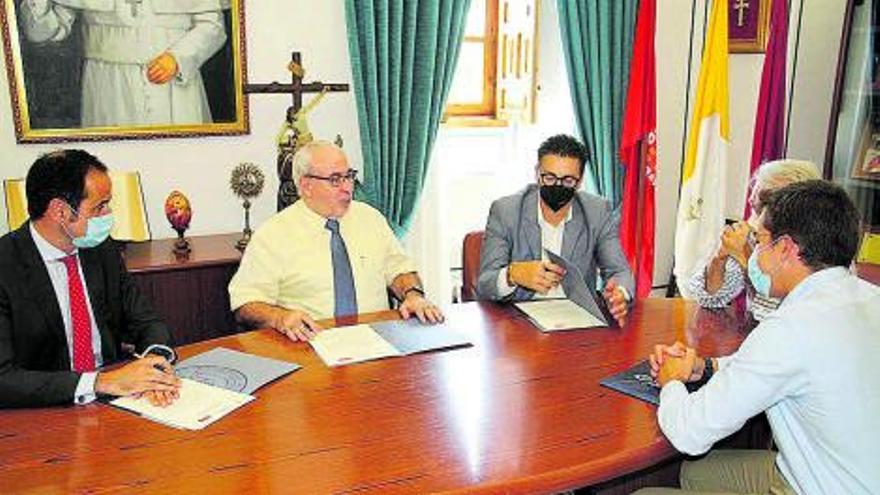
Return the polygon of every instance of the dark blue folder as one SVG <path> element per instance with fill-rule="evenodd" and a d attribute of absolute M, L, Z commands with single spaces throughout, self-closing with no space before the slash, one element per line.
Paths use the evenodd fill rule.
<path fill-rule="evenodd" d="M 637 398 L 655 405 L 659 405 L 659 395 L 660 389 L 654 384 L 653 379 L 650 374 L 650 366 L 647 360 L 645 360 L 624 371 L 601 380 L 599 384 L 617 391 Z"/>
<path fill-rule="evenodd" d="M 601 380 L 599 384 L 625 394 L 642 400 L 659 407 L 659 401 L 660 388 L 654 384 L 653 379 L 650 374 L 650 366 L 647 359 L 624 371 Z M 689 392 L 694 392 L 702 386 L 704 382 L 691 382 L 684 384 Z"/>

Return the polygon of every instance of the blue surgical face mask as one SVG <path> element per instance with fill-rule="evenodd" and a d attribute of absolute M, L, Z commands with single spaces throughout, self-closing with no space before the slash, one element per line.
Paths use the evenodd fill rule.
<path fill-rule="evenodd" d="M 78 248 L 92 248 L 104 242 L 108 237 L 113 226 L 114 221 L 112 212 L 102 216 L 94 217 L 88 219 L 86 233 L 80 237 L 71 237 L 72 244 Z M 74 214 L 77 215 L 77 211 L 70 207 Z"/>
<path fill-rule="evenodd" d="M 751 254 L 748 261 L 748 276 L 756 292 L 761 295 L 767 297 L 771 297 L 770 294 L 772 283 L 771 277 L 762 271 L 758 263 L 758 254 L 761 248 L 756 245 Z M 775 244 L 775 240 L 771 245 Z"/>

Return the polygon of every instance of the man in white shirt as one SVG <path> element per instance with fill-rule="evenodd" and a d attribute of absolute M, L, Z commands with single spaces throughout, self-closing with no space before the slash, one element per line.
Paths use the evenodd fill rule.
<path fill-rule="evenodd" d="M 399 310 L 404 319 L 414 315 L 423 322 L 440 322 L 443 318 L 442 312 L 425 298 L 420 279 L 411 260 L 407 257 L 382 214 L 370 206 L 352 199 L 357 171 L 350 168 L 345 153 L 337 146 L 327 141 L 314 141 L 301 148 L 293 158 L 292 176 L 302 199 L 270 218 L 255 233 L 229 286 L 231 306 L 238 321 L 252 328 L 274 328 L 293 340 L 309 340 L 320 328 L 313 320 L 389 309 L 387 290 L 400 302 Z"/>
<path fill-rule="evenodd" d="M 538 149 L 538 162 L 535 169 L 536 183 L 518 193 L 495 200 L 490 210 L 482 246 L 477 291 L 479 298 L 502 301 L 520 301 L 544 297 L 574 297 L 578 294 L 595 294 L 597 275 L 601 275 L 604 286 L 602 294 L 610 312 L 621 326 L 625 323 L 634 286 L 634 279 L 622 251 L 618 234 L 619 224 L 609 202 L 602 198 L 579 190 L 588 156 L 585 146 L 573 137 L 566 135 L 556 135 L 545 140 Z M 580 269 L 582 280 L 565 276 L 564 269 L 546 259 L 544 249 L 562 256 Z M 594 299 L 573 301 L 582 306 L 597 309 Z M 580 284 L 584 290 L 564 287 L 566 283 Z"/>
<path fill-rule="evenodd" d="M 681 476 L 682 488 L 694 491 L 722 491 L 746 493 L 853 494 L 880 493 L 880 427 L 880 381 L 876 381 L 876 360 L 880 350 L 880 289 L 856 277 L 849 269 L 857 251 L 859 238 L 859 214 L 841 187 L 822 181 L 808 181 L 785 186 L 770 197 L 759 220 L 755 248 L 748 262 L 750 281 L 758 292 L 782 299 L 780 307 L 749 334 L 737 352 L 727 357 L 704 359 L 684 344 L 658 345 L 650 358 L 653 373 L 662 387 L 658 417 L 662 431 L 677 449 L 693 456 L 707 452 L 716 441 L 738 430 L 750 417 L 766 411 L 779 452 L 743 451 L 713 451 L 705 459 L 683 465 Z M 689 394 L 683 382 L 707 380 L 703 388 Z"/>

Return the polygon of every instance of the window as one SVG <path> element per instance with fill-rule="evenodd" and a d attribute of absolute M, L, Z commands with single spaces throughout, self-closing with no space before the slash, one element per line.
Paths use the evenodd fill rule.
<path fill-rule="evenodd" d="M 472 0 L 465 28 L 457 66 L 448 98 L 445 115 L 453 122 L 462 122 L 463 117 L 469 120 L 505 122 L 516 120 L 528 122 L 534 122 L 535 67 L 537 12 L 537 0 Z"/>
<path fill-rule="evenodd" d="M 497 49 L 498 0 L 472 0 L 466 23 L 457 66 L 447 102 L 446 113 L 451 116 L 472 116 L 495 117 L 495 92 Z"/>

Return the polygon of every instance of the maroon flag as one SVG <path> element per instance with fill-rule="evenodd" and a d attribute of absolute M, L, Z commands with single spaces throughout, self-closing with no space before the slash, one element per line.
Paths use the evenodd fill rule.
<path fill-rule="evenodd" d="M 641 0 L 639 6 L 630 71 L 630 77 L 621 136 L 620 157 L 625 169 L 625 174 L 620 232 L 622 248 L 635 275 L 637 297 L 642 298 L 649 296 L 652 285 L 654 260 L 655 203 L 656 149 L 656 85 L 654 44 L 656 0 Z"/>
<path fill-rule="evenodd" d="M 763 162 L 782 158 L 784 150 L 786 74 L 788 27 L 787 1 L 772 1 L 768 43 L 763 66 L 759 98 L 757 107 L 750 165 L 750 178 Z M 748 202 L 745 207 L 745 216 L 750 215 Z M 751 193 L 752 183 L 748 187 L 746 200 Z"/>

